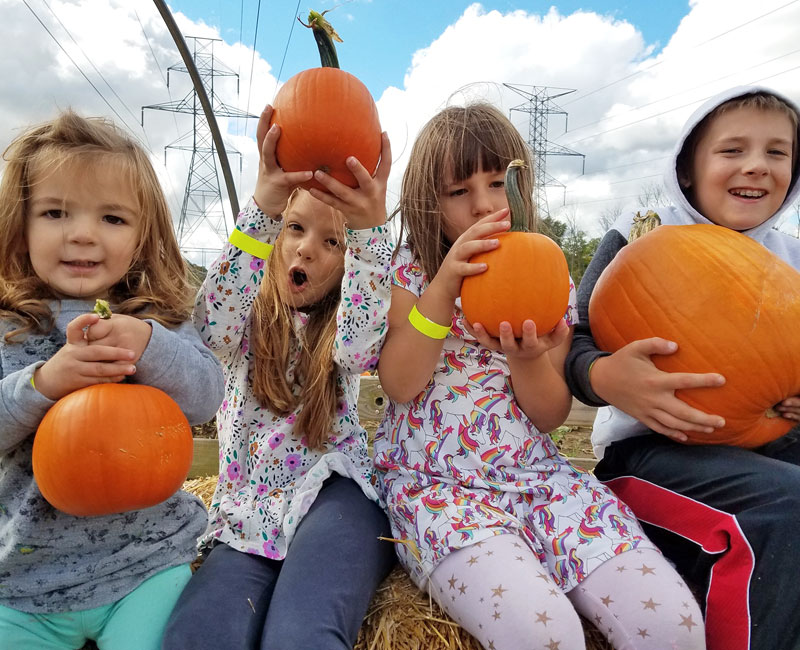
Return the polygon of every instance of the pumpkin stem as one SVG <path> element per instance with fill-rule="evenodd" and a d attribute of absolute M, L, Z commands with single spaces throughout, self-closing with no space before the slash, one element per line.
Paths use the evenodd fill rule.
<path fill-rule="evenodd" d="M 509 206 L 511 221 L 509 232 L 528 232 L 526 225 L 525 207 L 523 201 L 518 178 L 519 174 L 522 169 L 527 169 L 527 165 L 522 160 L 516 159 L 510 162 L 506 170 L 504 182 L 506 195 Z"/>
<path fill-rule="evenodd" d="M 298 16 L 298 21 L 306 27 L 312 29 L 318 48 L 320 56 L 321 66 L 325 67 L 340 68 L 338 58 L 335 46 L 333 41 L 342 42 L 342 40 L 324 16 L 330 10 L 326 10 L 321 13 L 311 10 L 308 16 L 308 24 L 304 23 Z"/>
<path fill-rule="evenodd" d="M 93 311 L 99 315 L 101 319 L 107 319 L 111 318 L 112 314 L 108 301 L 97 298 Z"/>
<path fill-rule="evenodd" d="M 628 243 L 632 242 L 662 224 L 659 216 L 655 211 L 648 210 L 644 216 L 638 211 L 634 217 L 628 239 Z"/>

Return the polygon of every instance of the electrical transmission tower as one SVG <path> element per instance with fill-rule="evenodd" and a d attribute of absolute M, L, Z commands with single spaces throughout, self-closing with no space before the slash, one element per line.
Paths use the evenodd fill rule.
<path fill-rule="evenodd" d="M 166 111 L 193 115 L 193 129 L 165 148 L 165 164 L 167 149 L 191 151 L 191 158 L 185 191 L 177 229 L 177 236 L 182 252 L 198 254 L 206 266 L 206 258 L 217 254 L 221 243 L 227 241 L 229 232 L 228 221 L 225 216 L 216 161 L 217 157 L 211 130 L 199 101 L 197 90 L 193 90 L 181 100 L 146 106 L 142 107 L 142 124 L 145 109 Z M 212 106 L 214 115 L 231 118 L 254 118 L 259 117 L 225 104 L 218 97 L 215 91 L 215 78 L 220 77 L 236 77 L 238 94 L 238 74 L 221 64 L 214 57 L 214 43 L 221 39 L 186 37 L 191 46 L 193 61 Z M 169 72 L 173 70 L 185 73 L 190 73 L 185 62 L 168 67 L 167 72 L 167 84 L 169 88 Z M 226 152 L 239 156 L 241 171 L 241 155 L 239 151 L 226 147 Z"/>
<path fill-rule="evenodd" d="M 556 105 L 553 100 L 573 92 L 574 90 L 541 86 L 524 86 L 505 83 L 503 85 L 526 99 L 525 103 L 510 109 L 512 111 L 520 111 L 528 114 L 528 144 L 531 149 L 531 154 L 534 167 L 534 199 L 540 219 L 550 216 L 545 188 L 549 186 L 557 186 L 565 189 L 564 185 L 546 171 L 546 158 L 551 155 L 568 156 L 580 156 L 582 160 L 582 174 L 585 163 L 585 156 L 564 146 L 549 142 L 547 138 L 548 126 L 548 116 L 554 114 L 568 115 L 565 111 Z"/>

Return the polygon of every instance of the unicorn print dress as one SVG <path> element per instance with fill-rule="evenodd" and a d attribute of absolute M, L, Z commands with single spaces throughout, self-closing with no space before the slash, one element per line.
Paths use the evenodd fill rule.
<path fill-rule="evenodd" d="M 538 431 L 515 401 L 506 355 L 485 348 L 466 331 L 463 314 L 457 301 L 450 334 L 445 339 L 439 363 L 425 389 L 409 403 L 389 402 L 374 443 L 375 458 L 400 560 L 418 586 L 424 589 L 427 576 L 447 554 L 500 534 L 513 534 L 523 539 L 564 592 L 571 590 L 598 565 L 616 554 L 635 548 L 654 548 L 627 506 L 593 476 L 567 463 L 547 433 Z M 420 296 L 428 282 L 407 246 L 402 246 L 392 266 L 393 284 Z M 575 291 L 572 285 L 566 318 L 569 325 L 576 323 Z"/>

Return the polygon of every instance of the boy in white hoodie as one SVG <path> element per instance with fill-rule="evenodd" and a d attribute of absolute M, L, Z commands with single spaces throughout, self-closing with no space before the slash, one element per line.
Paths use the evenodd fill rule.
<path fill-rule="evenodd" d="M 589 299 L 601 272 L 627 242 L 634 215 L 620 216 L 603 239 L 578 288 L 579 321 L 566 362 L 566 380 L 573 394 L 586 403 L 600 407 L 591 439 L 599 461 L 595 474 L 632 507 L 652 538 L 684 574 L 706 590 L 706 639 L 709 650 L 775 650 L 800 648 L 800 582 L 795 575 L 800 526 L 800 430 L 797 426 L 779 440 L 752 451 L 736 447 L 682 445 L 686 430 L 710 432 L 724 423 L 719 416 L 693 409 L 674 395 L 677 388 L 719 386 L 725 381 L 721 374 L 664 373 L 654 367 L 650 355 L 674 353 L 677 345 L 660 337 L 636 341 L 610 355 L 597 349 L 588 316 Z M 712 224 L 734 229 L 759 242 L 796 269 L 800 269 L 800 241 L 774 229 L 780 213 L 800 195 L 798 179 L 798 107 L 785 97 L 765 88 L 738 87 L 710 99 L 691 116 L 678 142 L 664 183 L 674 206 L 657 210 L 663 224 Z M 800 421 L 800 397 L 791 397 L 776 407 L 784 418 Z"/>

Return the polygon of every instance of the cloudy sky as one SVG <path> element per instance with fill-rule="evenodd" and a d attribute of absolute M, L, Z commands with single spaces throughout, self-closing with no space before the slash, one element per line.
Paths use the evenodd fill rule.
<path fill-rule="evenodd" d="M 529 92 L 535 87 L 547 87 L 554 112 L 548 122 L 548 141 L 584 156 L 547 156 L 547 171 L 557 183 L 547 189 L 549 214 L 575 221 L 593 237 L 602 233 L 601 217 L 622 209 L 639 209 L 639 199 L 655 187 L 681 125 L 700 101 L 730 86 L 761 83 L 800 100 L 800 0 L 704 0 L 651 2 L 565 2 L 553 4 L 506 0 L 472 4 L 458 0 L 320 0 L 311 9 L 336 9 L 327 16 L 345 41 L 338 46 L 341 66 L 362 79 L 375 97 L 383 126 L 391 138 L 394 156 L 388 203 L 393 206 L 411 142 L 422 124 L 444 105 L 475 99 L 489 100 L 504 110 L 528 138 L 527 98 L 504 85 L 511 84 Z M 177 219 L 183 203 L 190 153 L 166 145 L 184 145 L 193 125 L 190 115 L 141 108 L 184 100 L 192 91 L 187 74 L 167 69 L 180 63 L 180 56 L 154 4 L 148 0 L 0 0 L 0 58 L 4 63 L 0 111 L 0 146 L 4 147 L 22 127 L 51 117 L 66 106 L 88 115 L 105 115 L 126 126 L 151 151 Z M 309 7 L 294 1 L 179 0 L 170 5 L 184 35 L 220 39 L 212 46 L 219 64 L 239 77 L 219 77 L 214 84 L 220 102 L 256 114 L 290 75 L 318 64 L 312 36 L 293 17 L 307 14 Z M 257 159 L 254 137 L 255 120 L 220 120 L 229 146 L 242 154 L 231 158 L 240 203 L 252 192 Z M 184 243 L 190 247 L 218 247 L 220 224 L 232 223 L 229 213 L 220 222 L 200 225 Z M 797 214 L 789 215 L 782 227 L 793 234 L 798 230 Z"/>

